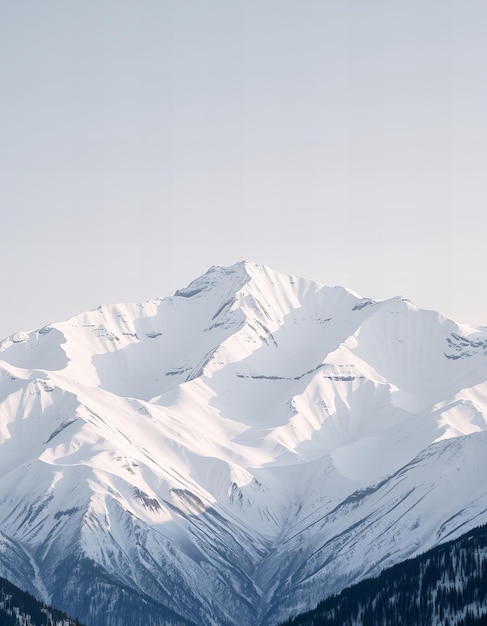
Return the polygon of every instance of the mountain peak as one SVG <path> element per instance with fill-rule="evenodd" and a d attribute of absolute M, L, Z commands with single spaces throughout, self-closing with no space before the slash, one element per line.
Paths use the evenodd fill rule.
<path fill-rule="evenodd" d="M 231 266 L 211 266 L 206 272 L 189 283 L 187 287 L 176 291 L 174 295 L 177 297 L 192 297 L 209 290 L 217 290 L 220 292 L 231 290 L 237 290 L 243 286 L 250 278 L 246 270 L 247 264 L 244 260 Z"/>

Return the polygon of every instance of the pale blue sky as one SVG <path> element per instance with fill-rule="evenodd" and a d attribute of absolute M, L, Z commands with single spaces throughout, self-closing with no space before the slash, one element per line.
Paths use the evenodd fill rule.
<path fill-rule="evenodd" d="M 0 165 L 1 284 L 0 337 L 62 319 L 103 303 L 143 300 L 169 295 L 212 265 L 228 265 L 245 258 L 331 285 L 340 284 L 377 299 L 403 294 L 422 307 L 437 309 L 462 322 L 487 324 L 487 292 L 482 281 L 487 256 L 484 240 L 487 223 L 487 3 L 474 0 L 237 1 L 87 0 L 80 1 L 0 1 L 1 106 Z"/>

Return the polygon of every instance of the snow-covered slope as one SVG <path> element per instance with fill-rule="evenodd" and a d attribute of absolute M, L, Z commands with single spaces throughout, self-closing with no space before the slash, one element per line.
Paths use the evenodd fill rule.
<path fill-rule="evenodd" d="M 30 333 L 18 333 L 0 343 L 0 574 L 83 620 L 90 626 L 134 624 L 163 624 L 177 619 L 198 624 L 269 624 L 310 606 L 329 593 L 487 521 L 487 454 L 487 328 L 461 326 L 435 312 L 420 310 L 402 297 L 376 302 L 339 287 L 330 288 L 243 261 L 229 268 L 215 267 L 171 297 L 139 304 L 105 306 Z"/>

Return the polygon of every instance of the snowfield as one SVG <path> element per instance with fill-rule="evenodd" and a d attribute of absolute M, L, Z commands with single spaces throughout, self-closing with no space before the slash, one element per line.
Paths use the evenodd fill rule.
<path fill-rule="evenodd" d="M 179 622 L 199 624 L 274 624 L 358 580 L 487 522 L 487 328 L 460 325 L 436 312 L 421 310 L 402 297 L 377 302 L 340 287 L 328 287 L 244 261 L 231 267 L 214 267 L 171 297 L 142 303 L 104 306 L 30 333 L 20 332 L 0 342 L 0 575 L 92 626 L 120 626 Z"/>

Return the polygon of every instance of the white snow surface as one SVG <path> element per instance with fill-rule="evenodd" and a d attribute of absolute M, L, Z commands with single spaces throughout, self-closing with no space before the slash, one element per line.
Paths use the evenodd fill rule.
<path fill-rule="evenodd" d="M 33 332 L 18 333 L 0 342 L 0 574 L 73 613 L 73 596 L 64 596 L 60 561 L 90 559 L 117 583 L 152 598 L 194 623 L 232 623 L 237 610 L 240 624 L 272 623 L 305 609 L 347 585 L 487 521 L 487 328 L 460 325 L 433 311 L 420 310 L 403 297 L 377 302 L 340 287 L 328 287 L 243 261 L 231 267 L 214 267 L 172 297 L 142 303 L 104 306 Z M 123 619 L 114 615 L 113 624 L 123 624 Z"/>

